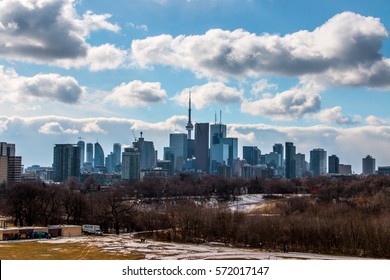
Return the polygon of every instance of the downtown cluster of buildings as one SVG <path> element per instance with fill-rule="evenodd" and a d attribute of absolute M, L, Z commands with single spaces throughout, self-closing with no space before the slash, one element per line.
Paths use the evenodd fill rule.
<path fill-rule="evenodd" d="M 305 154 L 297 153 L 296 147 L 293 142 L 275 143 L 271 152 L 263 154 L 257 146 L 243 146 L 241 160 L 238 156 L 238 138 L 227 137 L 227 126 L 221 122 L 221 115 L 218 123 L 216 115 L 214 124 L 204 123 L 197 123 L 193 125 L 191 119 L 191 95 L 189 99 L 188 120 L 186 127 L 187 133 L 174 132 L 169 135 L 169 146 L 164 148 L 163 159 L 159 160 L 153 142 L 145 140 L 142 131 L 138 139 L 133 131 L 134 141 L 131 146 L 127 145 L 123 147 L 120 143 L 113 144 L 113 150 L 106 157 L 103 149 L 99 143 L 85 143 L 80 137 L 77 144 L 55 144 L 53 152 L 53 167 L 42 167 L 35 165 L 27 168 L 22 175 L 21 156 L 15 156 L 15 144 L 0 143 L 0 183 L 15 182 L 22 180 L 33 180 L 37 179 L 58 182 L 63 182 L 72 177 L 80 178 L 83 183 L 88 176 L 93 176 L 102 184 L 108 184 L 121 180 L 144 180 L 150 178 L 165 178 L 181 173 L 188 173 L 198 175 L 207 174 L 220 176 L 227 179 L 234 177 L 241 177 L 248 180 L 255 178 L 285 178 L 289 179 L 307 177 L 314 177 L 327 174 L 340 175 L 352 175 L 352 165 L 342 164 L 336 155 L 327 156 L 327 151 L 320 148 L 311 150 L 309 163 Z M 362 170 L 364 175 L 377 174 L 390 174 L 390 167 L 380 167 L 376 170 L 375 159 L 368 155 L 362 159 Z M 193 129 L 195 133 L 194 140 L 192 136 Z"/>

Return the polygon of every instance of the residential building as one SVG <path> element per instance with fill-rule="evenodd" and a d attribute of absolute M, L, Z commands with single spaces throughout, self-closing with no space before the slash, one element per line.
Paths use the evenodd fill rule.
<path fill-rule="evenodd" d="M 339 158 L 335 155 L 331 155 L 333 156 L 329 156 L 328 159 L 329 173 L 333 174 L 337 174 L 340 173 L 339 167 L 340 163 L 339 162 Z"/>
<path fill-rule="evenodd" d="M 125 148 L 123 153 L 122 154 L 122 179 L 125 180 L 139 180 L 140 178 L 140 173 L 141 169 L 140 167 L 141 159 L 141 155 L 140 151 L 136 148 L 131 147 L 129 148 Z"/>
<path fill-rule="evenodd" d="M 368 175 L 375 174 L 375 170 L 376 166 L 375 161 L 375 157 L 374 159 L 371 155 L 367 155 L 366 157 L 362 159 L 362 167 L 363 173 L 364 175 Z"/>
<path fill-rule="evenodd" d="M 339 164 L 339 174 L 344 175 L 352 175 L 352 166 L 350 165 L 343 164 Z"/>
<path fill-rule="evenodd" d="M 69 144 L 57 144 L 54 146 L 53 161 L 53 180 L 56 182 L 62 182 L 66 180 L 70 177 L 80 177 L 80 149 L 77 145 Z"/>
<path fill-rule="evenodd" d="M 310 152 L 310 171 L 312 171 L 313 176 L 316 177 L 327 173 L 327 166 L 326 162 L 327 156 L 327 152 L 323 149 L 318 148 L 311 151 Z"/>

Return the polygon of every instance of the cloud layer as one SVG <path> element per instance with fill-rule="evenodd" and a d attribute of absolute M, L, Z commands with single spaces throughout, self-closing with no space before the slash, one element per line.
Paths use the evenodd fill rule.
<path fill-rule="evenodd" d="M 13 69 L 4 67 L 0 65 L 0 80 L 1 84 L 0 93 L 0 102 L 9 102 L 17 104 L 19 103 L 26 104 L 26 101 L 32 101 L 38 99 L 44 99 L 69 104 L 73 104 L 78 103 L 85 89 L 81 86 L 80 86 L 75 78 L 68 76 L 61 76 L 57 74 L 38 74 L 31 77 L 19 76 Z"/>
<path fill-rule="evenodd" d="M 144 82 L 137 80 L 128 83 L 127 84 L 123 83 L 119 86 L 113 89 L 112 93 L 106 97 L 105 101 L 107 102 L 114 103 L 120 106 L 134 107 L 145 106 L 154 103 L 164 103 L 167 96 L 166 90 L 161 89 L 161 84 L 158 82 Z"/>
<path fill-rule="evenodd" d="M 77 15 L 74 5 L 74 0 L 53 0 L 39 1 L 27 0 L 23 1 L 15 0 L 5 0 L 0 2 L 0 57 L 13 60 L 52 64 L 69 68 L 74 67 L 89 66 L 91 70 L 111 69 L 117 67 L 125 61 L 126 52 L 118 49 L 112 45 L 92 46 L 88 44 L 86 40 L 91 33 L 100 30 L 105 30 L 117 33 L 120 29 L 118 25 L 108 22 L 109 14 L 98 15 L 88 11 L 81 17 Z M 107 56 L 104 60 L 102 56 Z"/>
<path fill-rule="evenodd" d="M 311 31 L 304 30 L 283 36 L 268 34 L 257 35 L 241 29 L 230 31 L 218 29 L 211 29 L 203 35 L 193 35 L 189 36 L 181 35 L 174 38 L 170 35 L 161 35 L 133 41 L 131 47 L 131 56 L 134 62 L 141 67 L 146 67 L 158 64 L 167 65 L 177 68 L 191 70 L 200 77 L 207 77 L 213 79 L 226 79 L 230 77 L 238 78 L 271 74 L 293 77 L 311 76 L 320 81 L 335 85 L 347 86 L 356 86 L 360 85 L 379 88 L 390 88 L 390 61 L 383 57 L 380 51 L 382 45 L 388 34 L 380 19 L 362 16 L 351 12 L 345 12 L 335 16 L 319 27 Z"/>
<path fill-rule="evenodd" d="M 188 100 L 189 92 L 191 92 L 191 96 L 192 102 L 196 109 L 202 109 L 213 104 L 223 105 L 227 105 L 231 103 L 238 103 L 242 100 L 244 92 L 235 88 L 229 87 L 221 82 L 209 82 L 209 83 L 202 85 L 184 89 L 173 97 L 176 102 L 183 106 L 188 106 Z"/>

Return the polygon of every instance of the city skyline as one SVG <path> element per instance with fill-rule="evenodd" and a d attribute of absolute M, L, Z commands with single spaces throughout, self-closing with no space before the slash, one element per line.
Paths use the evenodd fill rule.
<path fill-rule="evenodd" d="M 233 0 L 193 1 L 156 0 L 116 1 L 107 6 L 104 1 L 73 1 L 69 0 L 37 2 L 6 0 L 0 3 L 0 38 L 5 43 L 0 49 L 0 141 L 14 143 L 25 167 L 37 164 L 49 167 L 52 163 L 52 151 L 55 144 L 76 144 L 79 136 L 87 143 L 99 142 L 107 157 L 114 143 L 130 145 L 133 141 L 132 129 L 138 135 L 142 131 L 146 140 L 154 142 L 159 158 L 163 159 L 163 147 L 169 146 L 169 134 L 175 131 L 187 134 L 188 110 L 188 96 L 191 91 L 192 123 L 214 123 L 214 113 L 222 110 L 222 123 L 227 125 L 227 137 L 238 137 L 238 154 L 242 159 L 242 146 L 257 146 L 263 154 L 271 152 L 275 143 L 293 142 L 298 152 L 308 156 L 313 149 L 320 148 L 338 156 L 342 164 L 351 164 L 355 173 L 362 173 L 362 157 L 373 155 L 377 166 L 390 166 L 390 153 L 386 153 L 390 138 L 390 118 L 386 104 L 390 103 L 390 42 L 388 38 L 390 27 L 390 8 L 386 0 L 363 3 L 353 1 L 314 3 L 310 1 L 237 1 Z"/>

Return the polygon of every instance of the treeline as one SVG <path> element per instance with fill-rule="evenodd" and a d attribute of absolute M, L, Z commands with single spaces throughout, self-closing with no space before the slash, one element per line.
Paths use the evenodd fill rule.
<path fill-rule="evenodd" d="M 237 179 L 229 181 L 211 177 L 206 177 L 201 180 L 185 176 L 179 176 L 167 181 L 121 183 L 104 191 L 88 192 L 82 190 L 75 179 L 62 185 L 47 185 L 40 183 L 21 183 L 7 189 L 6 196 L 1 202 L 1 214 L 11 216 L 15 225 L 24 226 L 56 224 L 99 224 L 105 232 L 114 232 L 147 231 L 155 237 L 178 242 L 221 242 L 241 246 L 259 247 L 276 251 L 286 245 L 293 250 L 308 252 L 390 258 L 390 176 L 372 176 L 361 179 L 343 179 L 315 178 L 303 180 L 253 180 L 249 182 Z M 225 202 L 236 198 L 244 187 L 248 193 L 312 193 L 301 197 L 279 199 L 272 202 L 274 206 L 266 212 L 244 213 L 230 210 Z"/>
<path fill-rule="evenodd" d="M 138 224 L 140 230 L 147 230 L 164 239 L 179 242 L 221 242 L 231 244 L 235 246 L 248 246 L 273 250 L 281 250 L 286 245 L 292 250 L 317 253 L 386 258 L 390 258 L 390 177 L 373 176 L 364 179 L 335 181 L 322 178 L 315 183 L 323 182 L 324 186 L 317 189 L 312 195 L 300 197 L 279 199 L 274 202 L 275 208 L 266 212 L 245 213 L 232 211 L 225 205 L 210 206 L 206 203 L 191 202 L 166 206 L 163 212 L 150 209 L 141 215 L 156 217 L 154 222 L 149 224 Z M 168 229 L 164 232 L 155 230 L 163 228 Z"/>

